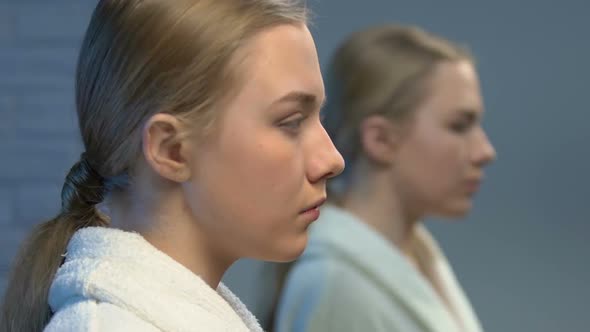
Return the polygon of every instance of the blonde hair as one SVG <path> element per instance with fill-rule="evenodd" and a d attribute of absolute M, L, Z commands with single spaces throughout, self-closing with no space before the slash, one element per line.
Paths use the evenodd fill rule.
<path fill-rule="evenodd" d="M 106 226 L 109 222 L 95 209 L 105 196 L 115 191 L 124 191 L 129 185 L 131 172 L 141 153 L 141 126 L 152 115 L 162 112 L 191 120 L 199 134 L 205 134 L 219 114 L 219 104 L 233 94 L 247 78 L 240 74 L 235 54 L 252 36 L 264 29 L 281 24 L 306 24 L 307 9 L 296 1 L 279 0 L 101 0 L 93 14 L 81 46 L 76 75 L 76 102 L 79 125 L 85 152 L 67 175 L 62 192 L 62 209 L 57 217 L 38 226 L 25 242 L 15 261 L 0 314 L 0 331 L 41 331 L 52 316 L 47 300 L 49 288 L 70 238 L 78 229 L 89 226 Z"/>
<path fill-rule="evenodd" d="M 442 61 L 456 61 L 463 60 L 474 61 L 467 50 L 449 41 L 416 27 L 389 24 L 370 28 L 354 33 L 338 48 L 333 57 L 327 77 L 328 104 L 325 109 L 325 126 L 331 138 L 347 162 L 347 172 L 361 153 L 360 132 L 360 124 L 366 117 L 376 114 L 382 115 L 396 122 L 402 122 L 408 118 L 428 93 L 427 79 L 436 65 Z"/>

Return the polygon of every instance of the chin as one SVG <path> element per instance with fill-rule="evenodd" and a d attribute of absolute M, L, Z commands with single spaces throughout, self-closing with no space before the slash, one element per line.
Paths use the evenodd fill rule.
<path fill-rule="evenodd" d="M 305 234 L 297 236 L 297 238 L 293 239 L 278 241 L 277 245 L 272 252 L 268 252 L 271 256 L 264 260 L 275 262 L 284 263 L 291 262 L 299 258 L 303 253 L 307 245 L 308 237 L 306 232 Z"/>
<path fill-rule="evenodd" d="M 451 202 L 453 203 L 442 207 L 435 213 L 437 216 L 445 218 L 458 219 L 466 217 L 470 213 L 472 206 L 471 201 L 465 201 L 461 202 Z"/>

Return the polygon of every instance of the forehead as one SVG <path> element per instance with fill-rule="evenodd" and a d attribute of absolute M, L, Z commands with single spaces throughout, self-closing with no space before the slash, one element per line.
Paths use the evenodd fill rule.
<path fill-rule="evenodd" d="M 239 93 L 237 99 L 247 99 L 248 95 L 253 95 L 261 102 L 268 102 L 292 91 L 306 91 L 320 99 L 324 98 L 324 88 L 316 48 L 311 34 L 304 24 L 286 24 L 270 28 L 257 34 L 248 43 L 237 55 L 241 59 L 239 71 L 243 78 L 243 87 Z"/>
<path fill-rule="evenodd" d="M 483 113 L 483 103 L 480 88 L 478 75 L 473 65 L 467 61 L 457 61 L 453 62 L 442 62 L 436 66 L 428 82 L 428 94 L 420 108 L 426 110 L 436 111 L 445 115 L 449 115 L 467 110 L 478 113 Z"/>

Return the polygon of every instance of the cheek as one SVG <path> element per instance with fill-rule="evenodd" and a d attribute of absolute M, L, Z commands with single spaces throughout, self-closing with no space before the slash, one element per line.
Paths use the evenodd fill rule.
<path fill-rule="evenodd" d="M 215 159 L 208 167 L 211 168 L 210 176 L 206 181 L 214 181 L 209 183 L 209 188 L 222 203 L 218 208 L 228 209 L 238 214 L 248 215 L 254 218 L 267 219 L 274 216 L 296 199 L 301 187 L 304 174 L 298 150 L 294 144 L 271 130 L 257 130 L 256 134 L 242 135 L 234 134 L 223 140 Z"/>
<path fill-rule="evenodd" d="M 463 170 L 463 152 L 457 138 L 451 133 L 446 133 L 441 129 L 430 129 L 425 134 L 413 137 L 411 143 L 406 148 L 407 154 L 411 155 L 410 162 L 404 167 L 410 175 L 412 183 L 426 195 L 432 194 L 436 196 L 440 193 L 448 192 L 457 180 Z"/>
<path fill-rule="evenodd" d="M 293 145 L 276 138 L 277 135 L 260 135 L 256 137 L 245 138 L 237 142 L 226 150 L 226 160 L 223 165 L 228 167 L 227 172 L 233 177 L 239 179 L 243 183 L 250 183 L 253 187 L 249 189 L 279 189 L 285 184 L 297 177 L 300 164 L 298 161 L 298 154 Z"/>
<path fill-rule="evenodd" d="M 438 130 L 432 129 L 429 135 L 424 135 L 419 141 L 420 150 L 425 160 L 435 170 L 435 173 L 446 176 L 451 176 L 459 170 L 460 170 L 465 158 L 465 151 L 460 137 L 443 128 L 436 129 Z"/>

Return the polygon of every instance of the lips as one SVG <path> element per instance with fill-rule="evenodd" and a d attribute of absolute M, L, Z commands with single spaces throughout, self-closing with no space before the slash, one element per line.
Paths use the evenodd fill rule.
<path fill-rule="evenodd" d="M 304 209 L 300 212 L 303 213 L 304 213 L 318 208 L 325 203 L 326 199 L 326 197 L 322 197 L 322 198 L 309 205 Z"/>
<path fill-rule="evenodd" d="M 473 193 L 478 191 L 481 184 L 481 179 L 477 178 L 479 179 L 471 179 L 467 181 L 466 182 L 466 187 L 468 191 L 469 192 Z"/>

